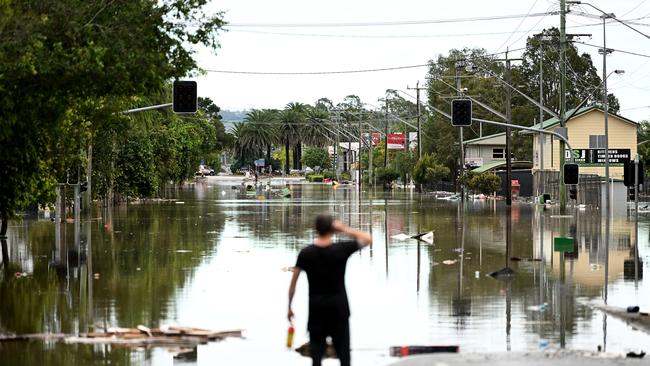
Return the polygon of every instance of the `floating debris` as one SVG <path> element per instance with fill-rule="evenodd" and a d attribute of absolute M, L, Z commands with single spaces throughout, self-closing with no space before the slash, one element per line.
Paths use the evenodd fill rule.
<path fill-rule="evenodd" d="M 508 266 L 497 271 L 495 271 L 489 274 L 491 277 L 499 279 L 500 278 L 509 278 L 513 276 L 515 272 L 510 268 Z"/>
<path fill-rule="evenodd" d="M 79 335 L 45 333 L 37 334 L 9 335 L 0 335 L 0 342 L 9 341 L 31 341 L 35 340 L 50 341 L 58 341 L 70 344 L 116 344 L 137 347 L 192 347 L 212 341 L 217 341 L 229 337 L 242 337 L 242 330 L 216 331 L 198 328 L 171 326 L 161 326 L 161 328 L 152 329 L 139 324 L 136 328 L 109 328 L 104 332 L 91 332 Z"/>
<path fill-rule="evenodd" d="M 526 309 L 529 311 L 542 312 L 547 308 L 548 304 L 549 303 L 543 303 L 543 304 L 528 306 Z"/>
<path fill-rule="evenodd" d="M 449 345 L 436 345 L 434 346 L 396 346 L 390 347 L 389 352 L 391 357 L 404 357 L 412 355 L 420 354 L 441 353 L 459 353 L 459 346 L 455 345 L 447 346 Z"/>

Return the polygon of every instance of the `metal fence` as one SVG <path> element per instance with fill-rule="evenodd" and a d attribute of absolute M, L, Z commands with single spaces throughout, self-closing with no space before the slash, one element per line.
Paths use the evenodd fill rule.
<path fill-rule="evenodd" d="M 592 174 L 579 174 L 579 183 L 577 189 L 577 203 L 595 206 L 600 206 L 602 190 L 604 179 L 598 175 Z M 536 193 L 538 187 L 542 188 L 538 192 L 549 194 L 553 201 L 559 201 L 559 192 L 560 176 L 559 171 L 536 171 L 533 175 L 533 188 Z"/>

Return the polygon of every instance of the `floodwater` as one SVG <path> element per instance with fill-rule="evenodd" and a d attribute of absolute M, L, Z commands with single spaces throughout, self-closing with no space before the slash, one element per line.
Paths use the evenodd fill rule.
<path fill-rule="evenodd" d="M 145 364 L 309 365 L 311 360 L 285 348 L 287 295 L 291 273 L 285 269 L 294 264 L 298 251 L 312 240 L 311 223 L 316 214 L 329 211 L 351 226 L 372 230 L 374 245 L 349 258 L 346 281 L 352 314 L 350 320 L 353 363 L 357 365 L 387 365 L 396 360 L 387 353 L 392 345 L 459 345 L 462 352 L 499 352 L 561 348 L 596 351 L 598 345 L 613 353 L 648 347 L 650 336 L 590 306 L 596 304 L 650 308 L 650 282 L 624 270 L 625 262 L 633 262 L 635 250 L 634 220 L 625 216 L 613 218 L 608 257 L 603 223 L 597 211 L 571 208 L 568 216 L 522 203 L 513 204 L 510 226 L 502 202 L 473 201 L 461 204 L 406 192 L 364 192 L 360 197 L 354 188 L 323 185 L 292 185 L 293 198 L 246 196 L 226 182 L 220 186 L 213 179 L 168 192 L 176 201 L 136 203 L 97 211 L 75 231 L 75 223 L 61 224 L 61 239 L 57 241 L 55 224 L 47 219 L 12 222 L 7 242 L 9 261 L 0 273 L 0 331 L 4 333 L 30 333 L 43 332 L 76 334 L 111 326 L 132 327 L 141 324 L 152 327 L 168 324 L 202 327 L 217 330 L 244 329 L 244 337 L 199 345 L 195 352 L 175 358 L 173 351 L 162 349 L 137 349 L 100 345 L 76 345 L 41 341 L 0 343 L 0 365 Z M 294 303 L 296 333 L 294 345 L 307 342 L 307 278 L 301 275 Z M 645 276 L 650 273 L 649 217 L 640 217 L 638 250 Z M 553 238 L 564 235 L 577 238 L 573 253 L 563 255 L 553 251 Z M 390 238 L 398 234 L 412 234 L 433 230 L 435 235 L 434 245 Z M 511 280 L 498 280 L 486 275 L 509 265 L 515 272 Z M 511 261 L 510 257 L 542 259 L 538 261 Z"/>

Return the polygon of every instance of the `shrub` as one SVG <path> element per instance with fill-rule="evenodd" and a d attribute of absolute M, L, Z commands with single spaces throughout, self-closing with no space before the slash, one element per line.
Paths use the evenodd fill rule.
<path fill-rule="evenodd" d="M 322 148 L 308 148 L 303 152 L 302 162 L 307 166 L 312 168 L 319 167 L 322 169 L 331 165 L 330 158 L 329 154 L 327 150 Z"/>
<path fill-rule="evenodd" d="M 320 174 L 309 174 L 307 178 L 309 182 L 323 182 L 324 178 L 324 176 Z"/>
<path fill-rule="evenodd" d="M 413 178 L 417 184 L 437 184 L 441 180 L 450 174 L 450 169 L 438 163 L 435 155 L 427 154 L 422 157 L 415 165 L 413 173 Z"/>
<path fill-rule="evenodd" d="M 349 172 L 345 171 L 344 171 L 339 174 L 340 181 L 341 180 L 351 180 L 351 174 Z"/>
<path fill-rule="evenodd" d="M 476 174 L 472 176 L 468 183 L 468 187 L 473 190 L 485 194 L 490 194 L 499 190 L 501 186 L 501 178 L 494 174 L 490 173 L 482 173 L 480 174 Z"/>

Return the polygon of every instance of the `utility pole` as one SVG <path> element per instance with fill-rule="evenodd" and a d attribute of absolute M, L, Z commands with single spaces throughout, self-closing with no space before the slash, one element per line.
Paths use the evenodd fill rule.
<path fill-rule="evenodd" d="M 359 145 L 357 153 L 357 164 L 358 178 L 357 176 L 358 182 L 357 181 L 358 188 L 358 192 L 361 193 L 362 191 L 361 189 L 363 172 L 362 168 L 361 157 L 363 143 L 362 124 L 363 115 L 362 112 L 359 116 L 358 126 L 359 138 Z"/>
<path fill-rule="evenodd" d="M 560 116 L 559 121 L 562 128 L 566 128 L 566 123 L 565 119 L 566 115 L 566 54 L 566 0 L 560 0 L 560 80 Z M 566 189 L 564 184 L 560 183 L 564 181 L 565 145 L 561 140 L 560 143 L 560 152 L 559 183 L 560 209 L 563 214 L 566 210 Z"/>
<path fill-rule="evenodd" d="M 506 203 L 509 207 L 512 203 L 512 181 L 511 136 L 511 128 L 506 126 L 506 146 L 505 150 L 506 158 Z M 517 58 L 513 59 L 508 57 L 508 50 L 505 51 L 505 59 L 501 59 L 497 61 L 505 61 L 506 65 L 506 72 L 505 76 L 506 82 L 506 119 L 508 124 L 512 124 L 512 118 L 511 101 L 512 97 L 511 80 L 511 61 L 519 61 L 523 59 Z"/>
<path fill-rule="evenodd" d="M 545 137 L 543 133 L 540 133 L 538 137 L 539 143 L 538 173 L 537 196 L 538 196 L 544 193 L 544 190 L 542 185 L 544 181 L 544 172 L 543 174 L 544 166 L 544 147 Z M 544 37 L 540 35 L 540 44 L 539 67 L 539 103 L 541 107 L 544 103 L 543 92 L 543 68 L 544 52 L 543 47 Z M 539 119 L 540 129 L 543 129 L 544 113 L 543 109 L 540 107 L 539 110 Z"/>
<path fill-rule="evenodd" d="M 464 146 L 463 137 L 464 127 L 461 126 L 459 132 L 460 154 L 460 170 L 459 172 L 461 180 L 464 175 Z M 466 60 L 457 60 L 455 63 L 455 72 L 456 86 L 458 97 L 462 96 L 461 81 L 460 76 L 459 78 L 458 70 L 466 65 Z M 460 186 L 461 202 L 465 202 L 465 195 L 464 186 L 461 182 Z"/>
<path fill-rule="evenodd" d="M 416 81 L 416 88 L 411 88 L 407 86 L 407 90 L 416 90 L 417 116 L 417 143 L 418 155 L 418 159 L 421 159 L 422 155 L 421 138 L 421 113 L 420 94 L 420 90 L 424 90 L 428 89 L 424 87 L 419 87 L 419 81 Z"/>
<path fill-rule="evenodd" d="M 388 99 L 386 98 L 385 102 L 386 106 L 385 123 L 385 141 L 384 162 L 384 168 L 387 168 L 388 160 L 388 136 L 389 132 L 388 123 L 389 108 L 388 103 Z"/>
<path fill-rule="evenodd" d="M 417 116 L 417 142 L 418 162 L 422 157 L 422 151 L 421 128 L 421 114 L 420 95 L 420 91 L 427 88 L 420 88 L 419 85 L 419 80 L 417 80 L 415 88 L 409 88 L 407 85 L 407 90 L 412 90 L 412 89 L 416 90 Z M 419 191 L 422 192 L 422 183 L 419 186 Z"/>

